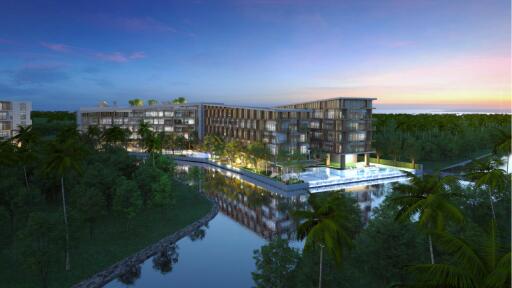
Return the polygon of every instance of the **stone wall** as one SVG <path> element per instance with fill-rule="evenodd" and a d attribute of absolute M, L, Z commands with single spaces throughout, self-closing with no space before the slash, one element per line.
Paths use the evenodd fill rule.
<path fill-rule="evenodd" d="M 139 265 L 159 252 L 166 249 L 171 245 L 183 238 L 192 234 L 193 232 L 209 223 L 217 214 L 219 210 L 218 206 L 212 199 L 208 197 L 208 200 L 212 203 L 212 207 L 208 214 L 207 214 L 200 219 L 180 230 L 166 237 L 154 244 L 143 249 L 135 254 L 124 259 L 106 269 L 83 281 L 73 286 L 75 288 L 85 288 L 102 287 L 113 280 L 124 274 L 135 266 Z"/>

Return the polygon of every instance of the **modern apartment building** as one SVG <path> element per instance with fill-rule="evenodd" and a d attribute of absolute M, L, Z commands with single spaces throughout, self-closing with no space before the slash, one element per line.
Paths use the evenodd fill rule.
<path fill-rule="evenodd" d="M 179 134 L 187 138 L 196 137 L 201 140 L 204 136 L 214 134 L 227 140 L 236 139 L 246 144 L 257 141 L 264 142 L 274 155 L 283 149 L 306 154 L 316 150 L 326 154 L 329 163 L 336 163 L 340 168 L 357 161 L 357 155 L 367 155 L 373 152 L 371 145 L 373 128 L 372 123 L 372 102 L 376 98 L 356 98 L 341 97 L 267 108 L 229 105 L 214 103 L 166 104 L 135 107 L 107 107 L 81 108 L 77 114 L 77 123 L 82 131 L 86 131 L 89 126 L 98 126 L 103 129 L 115 126 L 129 129 L 132 133 L 131 139 L 139 137 L 136 133 L 140 121 L 148 122 L 153 130 Z"/>
<path fill-rule="evenodd" d="M 148 123 L 153 131 L 173 133 L 183 136 L 188 139 L 191 137 L 202 137 L 203 133 L 203 109 L 202 104 L 181 104 L 177 105 L 165 104 L 160 105 L 155 105 L 132 107 L 105 107 L 81 108 L 77 114 L 77 123 L 81 131 L 86 132 L 89 126 L 97 126 L 103 129 L 109 128 L 115 126 L 128 129 L 132 132 L 130 139 L 138 139 L 137 131 L 141 122 Z"/>
<path fill-rule="evenodd" d="M 0 140 L 4 140 L 17 135 L 19 125 L 25 127 L 32 124 L 30 114 L 31 114 L 32 106 L 31 102 L 25 101 L 0 101 Z"/>
<path fill-rule="evenodd" d="M 282 106 L 282 108 L 295 109 L 307 109 L 311 111 L 309 117 L 309 141 L 312 149 L 316 149 L 328 153 L 331 162 L 340 163 L 342 169 L 347 164 L 357 162 L 357 154 L 365 154 L 365 163 L 369 153 L 374 152 L 371 147 L 372 135 L 374 129 L 372 123 L 372 101 L 377 98 L 356 98 L 340 97 L 337 98 L 313 101 Z"/>

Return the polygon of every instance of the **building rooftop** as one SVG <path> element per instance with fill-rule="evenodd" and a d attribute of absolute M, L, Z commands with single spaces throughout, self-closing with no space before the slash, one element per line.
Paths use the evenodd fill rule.
<path fill-rule="evenodd" d="M 81 112 L 108 112 L 112 111 L 123 112 L 129 112 L 135 110 L 159 109 L 180 107 L 184 108 L 197 106 L 202 105 L 214 106 L 230 108 L 237 108 L 259 110 L 271 111 L 278 112 L 308 112 L 312 110 L 308 109 L 293 109 L 289 108 L 269 107 L 264 107 L 241 105 L 228 105 L 221 103 L 198 102 L 196 103 L 174 104 L 167 103 L 154 105 L 134 106 L 116 106 L 94 107 L 83 107 L 78 110 Z"/>
<path fill-rule="evenodd" d="M 276 106 L 277 107 L 289 106 L 294 105 L 306 104 L 324 101 L 337 100 L 377 100 L 377 98 L 365 97 L 355 97 L 339 96 L 341 97 L 337 97 L 320 99 L 306 101 L 293 103 L 280 105 Z"/>

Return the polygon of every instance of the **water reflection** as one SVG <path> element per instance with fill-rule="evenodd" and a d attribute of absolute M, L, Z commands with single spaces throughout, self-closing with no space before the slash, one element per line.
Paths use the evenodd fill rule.
<path fill-rule="evenodd" d="M 132 267 L 119 280 L 109 283 L 106 287 L 121 287 L 125 285 L 133 285 L 137 287 L 167 287 L 171 285 L 178 287 L 253 287 L 251 275 L 255 268 L 252 251 L 258 249 L 270 239 L 277 236 L 294 240 L 296 221 L 288 213 L 293 210 L 303 210 L 307 204 L 308 195 L 284 195 L 266 190 L 232 175 L 228 175 L 217 170 L 185 166 L 177 166 L 178 178 L 210 196 L 219 206 L 220 212 L 209 224 L 198 229 L 188 237 L 178 241 L 180 254 L 177 245 L 170 246 L 142 264 L 142 277 L 136 282 L 141 275 L 141 267 Z M 361 208 L 363 223 L 367 222 L 375 208 L 379 206 L 391 189 L 391 183 L 377 185 L 356 187 L 342 190 L 356 199 Z M 301 242 L 295 242 L 294 246 L 301 248 Z M 238 273 L 232 273 L 235 268 Z"/>
<path fill-rule="evenodd" d="M 206 236 L 206 230 L 208 229 L 208 225 L 203 226 L 205 227 L 201 227 L 193 232 L 190 236 L 189 234 L 189 239 L 192 241 L 203 240 Z"/>
<path fill-rule="evenodd" d="M 179 254 L 178 253 L 178 247 L 176 244 L 172 244 L 159 252 L 157 255 L 152 258 L 153 264 L 153 269 L 160 271 L 161 274 L 166 274 L 172 271 L 173 265 L 177 263 Z"/>
<path fill-rule="evenodd" d="M 121 275 L 118 279 L 120 282 L 126 285 L 133 285 L 137 279 L 139 279 L 141 275 L 141 266 L 139 265 L 134 265 L 129 267 L 128 267 L 124 274 Z"/>

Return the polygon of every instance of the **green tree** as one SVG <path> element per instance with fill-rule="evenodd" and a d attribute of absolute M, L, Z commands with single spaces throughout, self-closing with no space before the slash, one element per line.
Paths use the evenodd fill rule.
<path fill-rule="evenodd" d="M 359 209 L 354 202 L 350 202 L 347 197 L 338 192 L 334 192 L 326 195 L 310 194 L 308 201 L 310 209 L 294 211 L 292 214 L 302 222 L 297 229 L 297 235 L 298 239 L 306 239 L 305 246 L 305 250 L 315 248 L 315 246 L 320 246 L 320 261 L 319 286 L 321 286 L 322 270 L 323 247 L 325 247 L 329 253 L 334 259 L 339 266 L 342 261 L 344 251 L 352 247 L 352 239 L 361 226 L 361 222 Z"/>
<path fill-rule="evenodd" d="M 232 165 L 240 154 L 242 145 L 239 141 L 231 140 L 226 143 L 225 148 L 224 155 L 228 160 L 230 165 Z"/>
<path fill-rule="evenodd" d="M 144 101 L 138 98 L 134 98 L 136 99 L 132 99 L 128 101 L 130 106 L 135 107 L 142 106 L 144 105 Z"/>
<path fill-rule="evenodd" d="M 510 176 L 502 169 L 498 168 L 501 163 L 498 159 L 491 159 L 485 162 L 479 161 L 475 161 L 469 172 L 466 176 L 471 180 L 475 182 L 476 187 L 484 187 L 487 189 L 489 196 L 489 200 L 491 207 L 491 211 L 494 221 L 496 221 L 496 215 L 494 205 L 495 199 L 500 197 L 500 192 L 510 192 Z"/>
<path fill-rule="evenodd" d="M 471 243 L 464 239 L 445 232 L 433 232 L 433 236 L 443 249 L 450 257 L 449 263 L 415 265 L 411 269 L 417 276 L 417 281 L 416 285 L 421 285 L 421 287 L 452 287 L 456 288 L 499 287 L 510 287 L 511 283 L 511 254 L 510 249 L 504 252 L 498 240 L 495 222 L 491 221 L 489 232 L 485 235 L 476 238 L 476 243 Z"/>
<path fill-rule="evenodd" d="M 83 141 L 89 144 L 89 145 L 95 149 L 96 148 L 97 148 L 101 140 L 102 133 L 101 129 L 97 126 L 88 126 L 85 135 L 85 141 Z"/>
<path fill-rule="evenodd" d="M 102 193 L 95 187 L 81 185 L 77 185 L 72 191 L 72 195 L 74 195 L 75 201 L 75 205 L 74 206 L 79 218 L 88 226 L 90 240 L 91 238 L 92 240 L 95 226 L 99 220 L 102 216 L 106 215 L 106 206 L 104 197 Z"/>
<path fill-rule="evenodd" d="M 119 145 L 123 147 L 126 146 L 127 141 L 129 136 L 129 131 L 118 126 L 113 126 L 113 127 L 105 129 L 102 134 L 102 138 L 105 143 L 109 145 Z"/>
<path fill-rule="evenodd" d="M 141 209 L 143 204 L 141 193 L 137 185 L 134 181 L 126 179 L 125 177 L 120 177 L 116 184 L 116 190 L 113 203 L 114 211 L 120 215 L 127 218 L 129 220 L 136 216 Z M 127 220 L 127 226 L 129 225 Z"/>
<path fill-rule="evenodd" d="M 397 184 L 392 188 L 398 195 L 392 197 L 390 201 L 400 207 L 395 219 L 402 221 L 409 221 L 418 214 L 418 224 L 428 235 L 431 263 L 435 263 L 431 233 L 434 231 L 444 231 L 448 222 L 463 223 L 463 216 L 458 207 L 452 202 L 453 198 L 459 196 L 455 193 L 451 193 L 447 186 L 448 184 L 455 185 L 452 178 L 446 178 L 442 179 L 435 175 L 425 175 L 421 177 L 409 173 L 410 181 L 406 184 Z"/>
<path fill-rule="evenodd" d="M 299 262 L 300 254 L 297 249 L 289 247 L 288 240 L 277 238 L 271 241 L 267 244 L 263 246 L 258 250 L 254 250 L 253 255 L 256 266 L 256 271 L 251 274 L 257 288 L 270 287 L 282 288 L 289 287 L 294 287 L 293 274 L 295 268 Z"/>
<path fill-rule="evenodd" d="M 18 234 L 18 238 L 21 255 L 22 255 L 21 260 L 24 266 L 30 271 L 32 271 L 37 274 L 41 281 L 41 287 L 45 288 L 48 287 L 50 270 L 55 262 L 55 256 L 59 247 L 59 238 L 61 237 L 59 227 L 54 218 L 51 214 L 38 212 L 33 212 L 30 215 L 25 226 Z"/>
<path fill-rule="evenodd" d="M 0 207 L 3 207 L 9 218 L 10 229 L 11 233 L 14 233 L 18 216 L 30 210 L 38 202 L 39 198 L 38 191 L 28 191 L 24 188 L 21 180 L 17 176 L 18 173 L 16 168 L 3 167 L 0 171 L 0 193 Z"/>
<path fill-rule="evenodd" d="M 144 208 L 153 205 L 159 206 L 169 204 L 173 202 L 172 186 L 170 177 L 161 170 L 153 166 L 142 164 L 137 170 L 134 175 L 134 179 L 135 179 L 141 192 Z"/>
<path fill-rule="evenodd" d="M 172 100 L 173 105 L 174 104 L 185 104 L 187 102 L 185 98 L 183 97 L 179 97 Z"/>
<path fill-rule="evenodd" d="M 81 166 L 84 156 L 84 151 L 82 147 L 75 137 L 68 137 L 63 139 L 59 137 L 55 141 L 51 141 L 48 146 L 47 153 L 47 160 L 45 166 L 45 171 L 49 174 L 54 174 L 60 177 L 60 181 L 65 231 L 65 251 L 66 261 L 65 265 L 66 271 L 70 270 L 69 253 L 69 234 L 68 219 L 65 188 L 64 183 L 64 176 L 71 170 L 77 172 L 81 172 Z"/>
<path fill-rule="evenodd" d="M 26 127 L 18 126 L 18 134 L 12 138 L 15 144 L 16 143 L 18 158 L 22 165 L 25 179 L 25 184 L 28 193 L 30 189 L 27 171 L 27 165 L 31 164 L 36 158 L 33 150 L 39 138 L 32 128 L 32 124 Z"/>
<path fill-rule="evenodd" d="M 147 101 L 147 102 L 149 106 L 153 106 L 158 104 L 158 101 L 154 99 L 151 99 Z"/>

